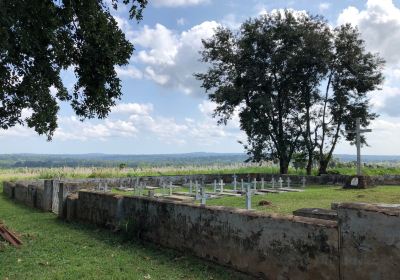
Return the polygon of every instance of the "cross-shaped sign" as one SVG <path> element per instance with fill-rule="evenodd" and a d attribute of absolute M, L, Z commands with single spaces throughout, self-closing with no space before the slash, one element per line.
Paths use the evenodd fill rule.
<path fill-rule="evenodd" d="M 364 133 L 368 132 L 372 132 L 372 130 L 370 129 L 361 129 L 361 124 L 360 126 L 361 120 L 362 119 L 358 118 L 356 120 L 356 130 L 354 131 L 346 131 L 346 133 L 353 134 L 355 133 L 356 134 L 356 138 L 357 156 L 357 175 L 360 176 L 362 175 L 361 170 L 361 134 Z"/>

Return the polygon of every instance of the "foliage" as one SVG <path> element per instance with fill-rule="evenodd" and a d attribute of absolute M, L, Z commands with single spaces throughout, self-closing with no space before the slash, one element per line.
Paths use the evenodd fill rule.
<path fill-rule="evenodd" d="M 114 67 L 127 64 L 134 47 L 125 37 L 112 16 L 105 0 L 63 0 L 59 1 L 43 0 L 22 0 L 18 1 L 0 0 L 0 128 L 7 129 L 18 124 L 26 124 L 40 134 L 46 134 L 50 141 L 57 126 L 58 101 L 68 101 L 77 115 L 82 119 L 95 117 L 104 118 L 121 95 L 121 84 Z M 138 20 L 142 19 L 142 12 L 148 0 L 123 0 L 122 3 L 130 6 L 130 17 Z M 61 78 L 61 71 L 73 68 L 77 79 L 72 92 L 68 91 Z M 119 0 L 112 0 L 112 7 L 117 8 Z M 32 114 L 25 117 L 25 112 Z"/>
<path fill-rule="evenodd" d="M 361 126 L 366 126 L 378 116 L 370 111 L 371 110 L 367 93 L 376 90 L 383 81 L 382 68 L 384 61 L 378 56 L 365 51 L 364 41 L 360 39 L 360 35 L 357 29 L 347 25 L 338 27 L 334 31 L 334 44 L 332 52 L 332 59 L 329 66 L 325 96 L 320 98 L 321 103 L 316 104 L 322 109 L 322 117 L 315 120 L 315 126 L 321 128 L 321 132 L 315 131 L 315 141 L 318 148 L 320 165 L 319 170 L 319 174 L 324 174 L 332 157 L 336 145 L 341 137 L 345 137 L 346 140 L 354 143 L 355 139 L 355 133 L 346 134 L 346 130 L 355 130 L 355 124 L 356 118 L 361 118 Z M 361 136 L 361 143 L 366 143 L 365 136 Z"/>
<path fill-rule="evenodd" d="M 203 42 L 202 61 L 211 65 L 207 72 L 194 74 L 201 82 L 210 99 L 217 104 L 214 114 L 220 124 L 226 124 L 238 111 L 241 127 L 249 138 L 244 146 L 253 161 L 278 158 L 280 163 L 280 173 L 287 173 L 290 161 L 295 152 L 306 152 L 308 156 L 307 172 L 311 172 L 315 152 L 319 150 L 321 170 L 326 169 L 337 142 L 345 129 L 354 128 L 355 117 L 361 117 L 363 126 L 377 116 L 371 113 L 366 93 L 376 89 L 382 82 L 381 68 L 384 62 L 378 56 L 365 52 L 364 45 L 357 30 L 348 25 L 342 26 L 332 31 L 328 25 L 321 17 L 287 11 L 268 14 L 245 22 L 237 33 L 227 28 L 219 27 L 212 38 Z M 326 84 L 327 90 L 323 95 L 320 88 Z M 351 142 L 355 135 L 350 135 L 346 139 Z M 333 141 L 327 145 L 328 139 Z"/>

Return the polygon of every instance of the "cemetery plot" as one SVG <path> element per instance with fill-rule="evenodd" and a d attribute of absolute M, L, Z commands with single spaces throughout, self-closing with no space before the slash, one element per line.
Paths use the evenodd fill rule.
<path fill-rule="evenodd" d="M 235 199 L 240 199 L 245 198 L 245 202 L 239 208 L 252 209 L 252 196 L 262 196 L 292 192 L 295 193 L 303 192 L 306 186 L 306 180 L 304 176 L 300 182 L 294 182 L 289 178 L 273 177 L 269 182 L 262 177 L 260 180 L 248 178 L 246 181 L 243 179 L 238 180 L 238 176 L 234 175 L 229 183 L 223 181 L 223 179 L 216 179 L 209 183 L 198 180 L 187 179 L 183 185 L 177 185 L 170 181 L 159 182 L 158 185 L 149 186 L 146 181 L 138 177 L 131 182 L 128 186 L 120 186 L 112 191 L 128 195 L 146 196 L 184 202 L 199 203 L 206 206 L 208 200 L 217 200 L 229 197 Z M 98 191 L 110 191 L 107 186 L 98 187 Z"/>

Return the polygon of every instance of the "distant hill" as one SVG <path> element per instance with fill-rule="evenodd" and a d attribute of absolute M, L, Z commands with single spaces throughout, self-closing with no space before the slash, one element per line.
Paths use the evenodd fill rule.
<path fill-rule="evenodd" d="M 381 162 L 400 162 L 400 156 L 392 155 L 362 155 L 362 161 L 365 162 L 371 163 L 376 162 L 376 163 Z M 338 154 L 333 156 L 343 162 L 344 162 L 356 161 L 356 155 L 340 154 Z"/>
<path fill-rule="evenodd" d="M 247 158 L 246 154 L 236 153 L 228 153 L 224 154 L 214 153 L 200 153 L 174 154 L 135 155 L 101 154 L 14 154 L 0 154 L 0 168 L 27 167 L 64 167 L 62 166 L 75 167 L 79 166 L 84 167 L 98 166 L 101 167 L 113 167 L 118 166 L 122 163 L 129 167 L 152 166 L 165 166 L 172 165 L 177 166 L 190 165 L 229 164 L 233 163 L 244 162 Z"/>
<path fill-rule="evenodd" d="M 87 154 L 0 154 L 0 168 L 33 167 L 79 167 L 90 167 L 94 166 L 99 167 L 116 167 L 121 164 L 125 164 L 129 167 L 162 166 L 167 166 L 171 165 L 175 166 L 194 165 L 226 164 L 241 163 L 247 159 L 247 155 L 242 153 L 215 153 L 195 152 L 197 153 L 175 154 L 132 155 L 108 154 L 95 153 Z M 380 163 L 385 162 L 400 162 L 400 156 L 364 155 L 362 158 L 363 162 L 373 163 L 374 162 Z M 334 157 L 343 162 L 355 161 L 357 156 L 353 155 L 339 154 Z"/>

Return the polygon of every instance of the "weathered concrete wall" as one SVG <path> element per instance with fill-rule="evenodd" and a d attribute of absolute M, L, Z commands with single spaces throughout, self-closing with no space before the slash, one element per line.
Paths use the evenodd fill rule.
<path fill-rule="evenodd" d="M 3 181 L 3 192 L 8 198 L 13 199 L 14 199 L 15 187 L 15 183 L 5 181 L 4 183 Z"/>
<path fill-rule="evenodd" d="M 386 205 L 354 203 L 342 203 L 337 205 L 337 209 L 340 223 L 341 249 L 341 271 L 344 279 L 383 279 L 387 280 L 400 278 L 400 205 Z"/>
<path fill-rule="evenodd" d="M 179 250 L 189 251 L 200 257 L 226 265 L 248 273 L 268 279 L 339 279 L 339 262 L 337 222 L 289 216 L 268 215 L 263 213 L 223 207 L 204 207 L 188 204 L 141 197 L 128 197 L 84 191 L 80 191 L 76 213 L 77 219 L 98 225 L 109 226 L 121 224 L 131 229 L 133 235 L 137 235 L 146 240 Z"/>
<path fill-rule="evenodd" d="M 334 204 L 338 217 L 338 222 L 311 218 L 273 215 L 252 211 L 220 207 L 205 207 L 153 198 L 120 196 L 109 193 L 82 191 L 83 188 L 89 189 L 99 183 L 90 181 L 86 184 L 70 182 L 56 182 L 59 190 L 54 194 L 54 181 L 47 181 L 34 182 L 4 183 L 4 192 L 7 196 L 27 205 L 48 211 L 53 206 L 50 198 L 55 194 L 60 202 L 60 217 L 73 221 L 77 220 L 113 228 L 118 227 L 128 228 L 131 234 L 152 242 L 180 250 L 189 251 L 196 255 L 266 279 L 399 279 L 400 272 L 400 205 L 387 205 L 344 203 Z"/>
<path fill-rule="evenodd" d="M 15 183 L 11 182 L 3 182 L 3 191 L 8 197 L 26 205 L 30 207 L 37 208 L 48 212 L 48 204 L 51 203 L 51 199 L 47 195 L 46 191 L 46 187 L 43 183 L 43 181 L 19 181 Z M 47 192 L 51 191 L 47 186 Z"/>
<path fill-rule="evenodd" d="M 28 194 L 28 185 L 26 185 L 22 183 L 16 183 L 14 192 L 14 196 L 15 200 L 21 203 L 23 203 L 27 205 L 29 205 Z"/>
<path fill-rule="evenodd" d="M 77 192 L 85 187 L 80 184 L 76 183 L 68 183 L 64 182 L 59 184 L 58 197 L 59 201 L 59 205 L 58 216 L 62 218 L 66 218 L 67 214 L 67 206 L 66 202 L 69 195 Z"/>
<path fill-rule="evenodd" d="M 121 196 L 109 193 L 99 193 L 84 191 L 80 191 L 78 195 L 77 208 L 76 212 L 78 220 L 84 221 L 101 226 L 118 227 L 123 219 L 122 206 L 122 201 L 123 197 Z"/>
<path fill-rule="evenodd" d="M 44 181 L 43 190 L 43 197 L 42 206 L 42 210 L 47 211 L 51 211 L 52 209 L 53 191 L 53 180 L 46 180 Z"/>

